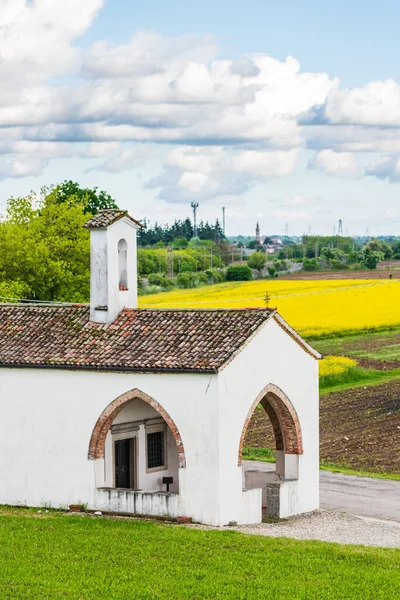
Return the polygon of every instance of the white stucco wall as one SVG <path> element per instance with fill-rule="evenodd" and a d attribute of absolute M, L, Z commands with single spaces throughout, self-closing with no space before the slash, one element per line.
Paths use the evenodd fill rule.
<path fill-rule="evenodd" d="M 72 503 L 87 503 L 90 508 L 95 508 L 95 468 L 104 470 L 104 460 L 88 461 L 88 445 L 94 425 L 101 413 L 111 401 L 128 390 L 138 388 L 157 400 L 173 418 L 181 434 L 185 449 L 187 468 L 179 469 L 179 488 L 182 499 L 181 508 L 184 514 L 198 521 L 218 524 L 218 460 L 217 377 L 198 374 L 141 374 L 103 373 L 46 369 L 16 369 L 0 368 L 0 471 L 2 478 L 0 493 L 0 503 L 19 505 L 65 507 Z"/>
<path fill-rule="evenodd" d="M 128 219 L 124 218 L 117 221 L 106 229 L 92 229 L 90 233 L 91 239 L 91 297 L 90 301 L 91 311 L 91 321 L 112 323 L 123 308 L 137 308 L 137 245 L 136 236 L 137 226 Z M 119 270 L 118 245 L 121 239 L 127 242 L 127 284 L 128 290 L 119 290 Z M 94 310 L 99 306 L 108 306 L 108 311 Z"/>
<path fill-rule="evenodd" d="M 267 323 L 227 367 L 220 372 L 218 379 L 219 414 L 220 428 L 219 478 L 221 515 L 223 522 L 235 521 L 234 515 L 239 514 L 242 501 L 242 468 L 238 466 L 238 450 L 242 429 L 249 410 L 260 392 L 270 383 L 279 387 L 289 398 L 296 410 L 301 424 L 304 454 L 298 456 L 287 456 L 288 472 L 293 462 L 298 462 L 299 479 L 290 486 L 291 492 L 290 506 L 294 514 L 311 511 L 319 508 L 319 403 L 318 380 L 318 361 L 304 351 L 272 318 Z"/>
<path fill-rule="evenodd" d="M 179 430 L 185 448 L 186 468 L 178 468 L 179 496 L 168 504 L 181 514 L 211 525 L 223 525 L 235 520 L 240 523 L 257 522 L 261 519 L 261 490 L 242 491 L 242 469 L 237 462 L 241 432 L 250 407 L 263 388 L 270 382 L 282 389 L 294 406 L 301 421 L 304 453 L 301 457 L 287 456 L 287 463 L 299 460 L 299 479 L 282 488 L 281 516 L 314 510 L 318 505 L 318 363 L 271 319 L 257 334 L 236 358 L 217 375 L 199 374 L 146 374 L 74 371 L 35 368 L 27 369 L 0 368 L 0 503 L 20 505 L 65 507 L 75 503 L 87 503 L 90 508 L 99 508 L 96 502 L 104 503 L 107 496 L 95 489 L 111 485 L 112 472 L 106 449 L 106 459 L 88 460 L 88 448 L 91 435 L 97 420 L 108 404 L 125 392 L 137 388 L 152 397 L 167 411 Z M 128 406 L 117 416 L 116 423 L 158 416 L 151 407 L 136 402 Z M 161 490 L 160 481 L 165 472 L 159 472 L 145 484 L 151 489 Z M 159 494 L 154 500 L 154 510 L 164 512 L 167 500 Z M 112 502 L 132 506 L 133 499 L 112 494 Z M 145 511 L 151 511 L 150 495 L 135 502 L 145 502 Z M 169 438 L 168 454 L 176 457 Z M 176 473 L 176 463 L 168 465 Z M 107 445 L 109 449 L 111 440 L 109 435 Z"/>

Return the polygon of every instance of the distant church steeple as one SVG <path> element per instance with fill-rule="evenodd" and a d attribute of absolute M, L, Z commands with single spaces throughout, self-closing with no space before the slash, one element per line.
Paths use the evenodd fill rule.
<path fill-rule="evenodd" d="M 257 221 L 256 228 L 256 241 L 259 245 L 260 241 L 260 229 L 259 224 Z"/>

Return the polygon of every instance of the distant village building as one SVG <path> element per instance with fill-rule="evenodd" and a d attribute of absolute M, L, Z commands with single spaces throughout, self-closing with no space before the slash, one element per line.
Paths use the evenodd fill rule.
<path fill-rule="evenodd" d="M 279 252 L 283 247 L 283 244 L 281 239 L 277 237 L 266 237 L 263 243 L 265 250 L 266 254 L 275 254 Z"/>
<path fill-rule="evenodd" d="M 218 526 L 234 522 L 244 524 L 261 522 L 263 498 L 268 514 L 283 517 L 316 510 L 319 504 L 318 365 L 319 354 L 292 329 L 274 309 L 218 310 L 155 310 L 137 308 L 136 230 L 141 226 L 124 211 L 104 210 L 87 222 L 91 238 L 91 305 L 56 305 L 0 304 L 0 447 L 0 504 L 62 507 L 82 503 L 95 510 L 144 515 L 180 517 Z M 276 472 L 243 474 L 242 455 L 244 439 L 252 413 L 261 404 L 271 420 L 276 442 Z"/>

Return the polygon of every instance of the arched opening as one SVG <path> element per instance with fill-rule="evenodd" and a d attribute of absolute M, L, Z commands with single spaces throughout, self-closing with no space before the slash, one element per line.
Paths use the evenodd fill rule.
<path fill-rule="evenodd" d="M 88 458 L 94 460 L 104 460 L 104 466 L 100 469 L 104 475 L 96 483 L 96 487 L 119 488 L 152 492 L 161 491 L 179 492 L 179 469 L 186 466 L 184 447 L 176 425 L 169 415 L 158 402 L 140 390 L 134 389 L 120 396 L 108 405 L 99 418 L 93 430 L 90 440 Z"/>
<path fill-rule="evenodd" d="M 119 288 L 122 292 L 128 290 L 128 285 L 127 262 L 127 252 L 128 248 L 127 243 L 125 239 L 121 239 L 118 243 L 118 257 L 119 279 Z"/>
<path fill-rule="evenodd" d="M 272 436 L 269 436 L 269 440 L 273 439 L 276 456 L 275 471 L 269 471 L 269 475 L 279 479 L 298 479 L 298 456 L 303 453 L 303 446 L 300 422 L 293 406 L 289 399 L 283 391 L 273 384 L 269 384 L 262 390 L 253 403 L 249 411 L 244 424 L 240 440 L 238 458 L 238 464 L 242 466 L 242 454 L 249 428 L 254 420 L 253 416 L 257 410 L 264 410 L 270 424 Z M 265 416 L 261 421 L 265 428 L 266 421 Z"/>

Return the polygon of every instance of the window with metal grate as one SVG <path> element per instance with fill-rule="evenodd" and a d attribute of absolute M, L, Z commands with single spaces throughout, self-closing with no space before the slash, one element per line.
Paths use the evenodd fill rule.
<path fill-rule="evenodd" d="M 155 431 L 147 434 L 147 468 L 149 469 L 161 467 L 165 465 L 164 433 L 164 431 Z"/>

